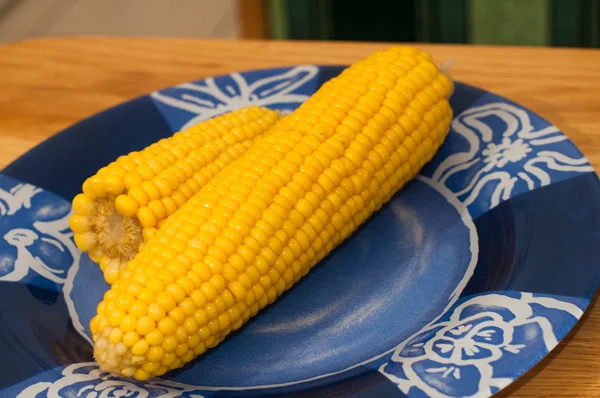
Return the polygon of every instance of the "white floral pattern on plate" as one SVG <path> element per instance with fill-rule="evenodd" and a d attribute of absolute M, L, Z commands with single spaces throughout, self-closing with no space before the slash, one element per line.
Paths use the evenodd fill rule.
<path fill-rule="evenodd" d="M 198 82 L 180 84 L 168 89 L 151 93 L 151 98 L 163 104 L 188 112 L 192 115 L 182 126 L 177 126 L 178 129 L 184 129 L 208 118 L 246 106 L 252 105 L 267 106 L 276 105 L 288 110 L 295 108 L 307 99 L 310 95 L 297 93 L 296 91 L 315 79 L 320 69 L 312 64 L 279 70 L 278 73 L 270 73 L 259 79 L 249 82 L 247 78 L 252 72 L 243 75 L 236 73 L 215 78 L 211 77 Z"/>
<path fill-rule="evenodd" d="M 380 372 L 394 382 L 403 393 L 411 395 L 418 390 L 430 397 L 488 397 L 494 392 L 506 386 L 522 373 L 520 369 L 508 369 L 497 362 L 505 357 L 511 355 L 516 357 L 531 345 L 537 345 L 537 354 L 548 352 L 556 346 L 559 337 L 553 328 L 552 317 L 536 309 L 541 307 L 572 316 L 573 321 L 580 318 L 583 312 L 577 305 L 551 297 L 534 295 L 530 293 L 519 293 L 512 297 L 506 294 L 488 293 L 470 298 L 455 307 L 439 321 L 422 329 L 398 347 L 390 361 L 379 368 Z M 532 360 L 528 354 L 523 360 Z"/>
<path fill-rule="evenodd" d="M 0 219 L 4 218 L 3 226 L 9 226 L 8 230 L 3 230 L 0 248 L 0 281 L 20 281 L 32 271 L 53 282 L 59 284 L 65 283 L 67 270 L 78 261 L 80 253 L 77 249 L 72 239 L 73 234 L 69 227 L 68 220 L 71 213 L 69 204 L 65 202 L 48 201 L 46 196 L 37 205 L 31 205 L 37 195 L 47 196 L 51 194 L 31 185 L 9 180 L 4 176 L 1 182 L 6 182 L 2 185 L 13 185 L 8 190 L 0 188 L 0 197 L 3 202 L 0 206 Z M 29 223 L 11 225 L 10 220 L 20 220 L 19 217 L 10 218 L 23 210 L 29 213 Z"/>
<path fill-rule="evenodd" d="M 20 183 L 7 190 L 0 188 L 0 216 L 9 216 L 13 215 L 22 208 L 26 208 L 27 209 L 31 207 L 31 199 L 42 190 L 30 184 Z"/>
<path fill-rule="evenodd" d="M 0 196 L 4 202 L 5 213 L 0 215 L 0 224 L 2 239 L 0 243 L 0 281 L 15 282 L 30 280 L 37 275 L 56 284 L 58 289 L 65 293 L 65 298 L 73 324 L 78 333 L 92 343 L 85 333 L 70 295 L 73 277 L 78 272 L 81 253 L 73 241 L 73 233 L 69 226 L 69 218 L 72 213 L 70 203 L 40 188 L 0 175 Z"/>
<path fill-rule="evenodd" d="M 91 398 L 114 397 L 141 398 L 155 397 L 166 398 L 184 397 L 193 398 L 204 398 L 198 393 L 191 393 L 194 389 L 179 387 L 176 383 L 162 382 L 145 382 L 129 381 L 113 377 L 109 374 L 99 369 L 97 363 L 91 362 L 70 365 L 63 369 L 61 377 L 52 382 L 39 382 L 26 387 L 16 398 L 33 398 L 42 397 L 53 398 L 72 397 Z"/>
<path fill-rule="evenodd" d="M 494 102 L 470 108 L 456 116 L 453 120 L 451 134 L 460 136 L 466 141 L 467 147 L 455 145 L 456 151 L 451 151 L 433 170 L 430 178 L 447 186 L 469 209 L 474 218 L 517 194 L 538 188 L 567 177 L 574 173 L 593 172 L 593 168 L 583 156 L 568 142 L 568 138 L 554 126 L 547 126 L 546 122 L 533 121 L 531 115 L 520 107 L 504 102 Z M 535 126 L 544 123 L 543 127 Z"/>

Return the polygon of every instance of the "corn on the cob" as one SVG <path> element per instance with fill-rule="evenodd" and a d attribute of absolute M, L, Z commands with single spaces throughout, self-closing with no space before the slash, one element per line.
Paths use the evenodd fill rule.
<path fill-rule="evenodd" d="M 100 264 L 107 282 L 112 283 L 117 280 L 127 261 L 133 258 L 143 241 L 151 236 L 167 217 L 179 208 L 224 167 L 236 159 L 273 126 L 278 117 L 278 112 L 269 109 L 253 106 L 225 114 L 203 122 L 151 145 L 141 151 L 122 156 L 85 181 L 83 185 L 83 192 L 73 199 L 74 214 L 70 220 L 70 225 L 75 234 L 75 242 L 81 250 L 89 252 L 90 257 Z"/>
<path fill-rule="evenodd" d="M 102 368 L 116 374 L 143 380 L 182 366 L 218 343 L 290 287 L 350 234 L 419 171 L 432 157 L 446 136 L 452 115 L 448 100 L 453 87 L 450 79 L 436 67 L 429 55 L 409 47 L 394 47 L 358 62 L 324 85 L 306 102 L 290 115 L 277 123 L 272 132 L 206 184 L 200 191 L 168 219 L 164 225 L 144 246 L 104 297 L 90 325 L 95 343 L 95 357 Z"/>

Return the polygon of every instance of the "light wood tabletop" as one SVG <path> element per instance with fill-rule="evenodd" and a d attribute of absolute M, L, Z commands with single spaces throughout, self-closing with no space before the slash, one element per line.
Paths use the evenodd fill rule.
<path fill-rule="evenodd" d="M 301 42 L 128 38 L 75 37 L 31 40 L 0 46 L 0 168 L 4 167 L 32 147 L 75 122 L 134 97 L 183 82 L 236 71 L 299 64 L 347 64 L 388 45 L 383 43 Z M 582 150 L 598 172 L 600 165 L 600 51 L 569 49 L 420 45 L 439 61 L 457 58 L 451 72 L 456 79 L 502 95 L 531 109 L 559 127 Z M 580 397 L 600 396 L 600 310 L 595 299 L 584 317 L 559 346 L 530 371 L 498 395 L 521 397 L 575 396 Z"/>

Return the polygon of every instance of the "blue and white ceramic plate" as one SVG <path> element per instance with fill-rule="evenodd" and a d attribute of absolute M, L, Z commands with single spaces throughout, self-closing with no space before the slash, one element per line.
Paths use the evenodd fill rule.
<path fill-rule="evenodd" d="M 291 111 L 342 67 L 303 66 L 238 73 L 175 86 L 132 101 L 83 121 L 46 141 L 6 168 L 0 176 L 0 282 L 0 356 L 4 365 L 0 377 L 0 397 L 228 397 L 232 396 L 487 397 L 508 385 L 553 349 L 583 314 L 598 286 L 600 271 L 600 186 L 591 165 L 560 130 L 517 104 L 471 86 L 458 83 L 451 103 L 455 113 L 452 130 L 442 148 L 422 173 L 289 292 L 217 348 L 182 369 L 150 382 L 135 382 L 115 378 L 101 371 L 93 361 L 88 323 L 106 288 L 98 267 L 76 249 L 67 223 L 71 201 L 85 178 L 116 157 L 141 148 L 184 127 L 213 116 L 251 103 Z"/>

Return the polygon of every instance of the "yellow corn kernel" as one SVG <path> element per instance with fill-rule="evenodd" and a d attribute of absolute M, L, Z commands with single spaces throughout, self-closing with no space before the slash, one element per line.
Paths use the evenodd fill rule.
<path fill-rule="evenodd" d="M 278 118 L 278 112 L 255 106 L 251 106 L 207 120 L 155 143 L 140 151 L 119 158 L 86 180 L 83 185 L 83 192 L 73 199 L 74 214 L 70 220 L 71 229 L 75 232 L 75 241 L 77 246 L 99 262 L 118 261 L 119 267 L 103 270 L 106 282 L 113 284 L 125 267 L 126 262 L 135 256 L 143 242 L 149 239 L 169 215 L 174 213 L 208 181 L 205 174 L 215 174 L 247 150 L 251 144 L 268 132 Z"/>
<path fill-rule="evenodd" d="M 293 113 L 277 122 L 271 132 L 225 168 L 209 173 L 201 189 L 167 219 L 145 244 L 106 295 L 93 321 L 95 355 L 103 370 L 143 380 L 177 368 L 216 345 L 295 283 L 378 209 L 431 159 L 447 135 L 452 115 L 448 100 L 452 90 L 451 80 L 434 65 L 428 55 L 410 47 L 392 47 L 352 66 L 325 84 Z M 127 315 L 136 318 L 136 335 L 140 338 L 132 346 L 125 333 L 122 347 L 112 342 L 107 333 L 112 327 L 108 320 L 122 315 L 115 304 L 132 285 L 139 300 L 141 287 L 135 288 L 138 275 L 155 275 L 159 283 L 152 284 L 161 290 L 145 303 L 147 308 L 131 303 Z M 188 173 L 185 167 L 162 175 L 170 181 L 182 181 Z M 187 191 L 176 191 L 170 197 L 180 202 Z M 97 194 L 96 184 L 92 180 L 86 188 Z M 117 283 L 128 287 L 119 290 Z M 148 190 L 149 198 L 157 194 Z M 142 202 L 149 199 L 140 195 Z"/>

